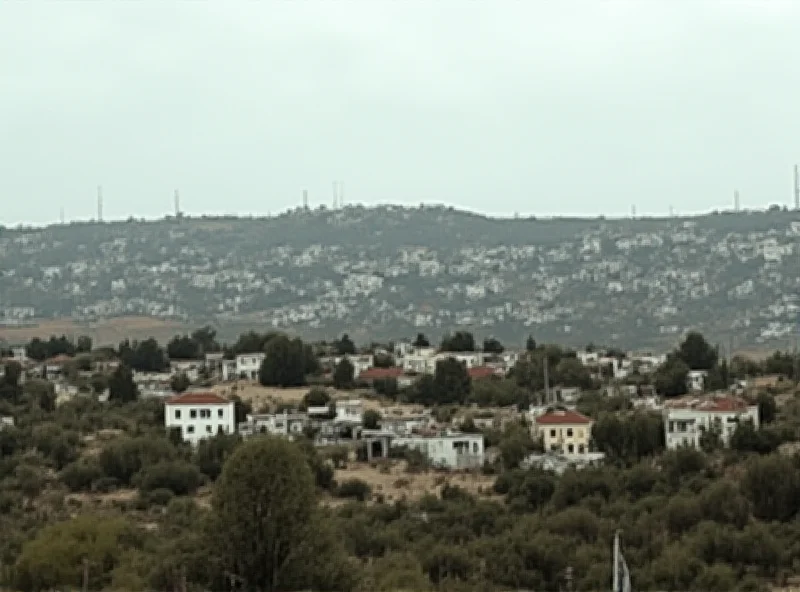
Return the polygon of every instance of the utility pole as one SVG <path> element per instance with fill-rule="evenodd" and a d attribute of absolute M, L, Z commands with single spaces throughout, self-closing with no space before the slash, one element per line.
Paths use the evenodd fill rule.
<path fill-rule="evenodd" d="M 739 191 L 735 189 L 734 196 L 734 211 L 739 213 L 740 209 L 740 200 Z"/>
<path fill-rule="evenodd" d="M 548 357 L 545 349 L 545 354 L 543 362 L 543 369 L 545 392 L 545 405 L 549 405 L 550 403 L 549 373 Z"/>
<path fill-rule="evenodd" d="M 800 170 L 798 169 L 798 165 L 794 165 L 794 194 L 795 210 L 800 210 Z"/>
<path fill-rule="evenodd" d="M 307 190 L 303 190 L 303 207 L 304 209 L 308 209 L 308 192 Z"/>
<path fill-rule="evenodd" d="M 97 186 L 97 221 L 102 223 L 103 219 L 103 201 L 102 186 Z"/>

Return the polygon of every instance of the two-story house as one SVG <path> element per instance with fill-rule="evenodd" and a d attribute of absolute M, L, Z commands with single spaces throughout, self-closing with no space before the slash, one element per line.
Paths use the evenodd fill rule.
<path fill-rule="evenodd" d="M 250 380 L 257 380 L 261 366 L 267 355 L 263 352 L 240 354 L 236 356 L 236 377 L 241 379 Z"/>
<path fill-rule="evenodd" d="M 165 425 L 168 430 L 174 428 L 179 429 L 183 440 L 195 445 L 201 440 L 219 433 L 231 434 L 236 431 L 235 403 L 213 393 L 187 392 L 168 399 L 165 404 Z"/>
<path fill-rule="evenodd" d="M 727 397 L 683 399 L 666 402 L 663 410 L 666 448 L 675 449 L 682 446 L 699 448 L 703 432 L 712 431 L 718 435 L 722 443 L 727 446 L 733 433 L 741 422 L 750 421 L 757 430 L 759 426 L 759 414 L 757 405 L 751 405 L 739 398 Z"/>
<path fill-rule="evenodd" d="M 555 408 L 535 417 L 533 425 L 534 436 L 542 439 L 545 451 L 559 453 L 567 456 L 588 454 L 591 437 L 592 420 L 576 411 L 562 408 Z"/>

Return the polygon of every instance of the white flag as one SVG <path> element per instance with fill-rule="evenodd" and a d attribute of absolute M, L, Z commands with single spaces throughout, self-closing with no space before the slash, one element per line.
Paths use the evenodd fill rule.
<path fill-rule="evenodd" d="M 631 592 L 630 574 L 625 560 L 621 552 L 619 541 L 619 534 L 617 533 L 614 540 L 613 561 L 613 592 Z"/>

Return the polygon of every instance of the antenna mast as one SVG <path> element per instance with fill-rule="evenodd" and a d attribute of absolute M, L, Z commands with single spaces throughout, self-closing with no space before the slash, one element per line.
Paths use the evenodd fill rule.
<path fill-rule="evenodd" d="M 97 218 L 98 222 L 103 222 L 103 203 L 102 186 L 97 186 Z"/>
<path fill-rule="evenodd" d="M 179 193 L 178 189 L 175 189 L 174 194 L 174 202 L 175 216 L 176 218 L 180 216 L 180 204 Z"/>
<path fill-rule="evenodd" d="M 800 210 L 800 171 L 798 171 L 798 165 L 794 165 L 794 190 L 795 210 Z"/>
<path fill-rule="evenodd" d="M 734 196 L 734 211 L 739 213 L 740 209 L 740 200 L 739 191 L 735 189 Z"/>

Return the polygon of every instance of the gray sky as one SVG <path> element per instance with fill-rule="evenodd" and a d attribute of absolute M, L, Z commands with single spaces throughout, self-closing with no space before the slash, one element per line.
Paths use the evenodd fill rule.
<path fill-rule="evenodd" d="M 638 214 L 699 211 L 730 207 L 734 188 L 740 189 L 743 207 L 791 202 L 792 165 L 800 160 L 800 1 L 641 0 L 628 2 L 516 0 L 344 0 L 131 2 L 126 1 L 0 1 L 0 222 L 56 222 L 61 206 L 69 219 L 94 217 L 96 184 L 104 185 L 106 218 L 157 217 L 171 211 L 173 189 L 180 188 L 182 209 L 190 213 L 272 214 L 300 203 L 302 188 L 308 188 L 311 205 L 332 202 L 332 180 L 344 180 L 346 201 L 370 204 L 436 202 L 488 213 L 627 215 L 636 203 Z"/>

